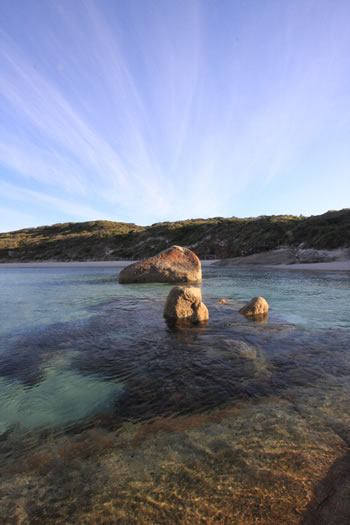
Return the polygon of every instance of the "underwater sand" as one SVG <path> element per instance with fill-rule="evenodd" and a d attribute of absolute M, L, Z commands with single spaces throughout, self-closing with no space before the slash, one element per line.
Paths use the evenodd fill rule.
<path fill-rule="evenodd" d="M 161 319 L 164 303 L 171 286 L 164 284 L 118 285 L 116 268 L 14 268 L 1 271 L 0 338 L 0 522 L 18 524 L 172 523 L 279 524 L 346 524 L 350 522 L 350 318 L 348 305 L 350 278 L 346 273 L 276 271 L 209 267 L 203 269 L 202 295 L 211 315 L 207 326 L 170 327 Z M 255 294 L 266 297 L 271 307 L 269 318 L 263 323 L 248 321 L 237 313 L 238 308 Z M 229 298 L 226 305 L 215 304 L 222 297 Z"/>

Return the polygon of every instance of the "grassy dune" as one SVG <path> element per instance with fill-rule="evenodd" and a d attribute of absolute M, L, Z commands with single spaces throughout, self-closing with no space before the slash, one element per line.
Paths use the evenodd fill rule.
<path fill-rule="evenodd" d="M 50 260 L 65 261 L 136 259 L 152 255 L 174 244 L 190 247 L 202 258 L 227 258 L 263 252 L 283 246 L 298 246 L 302 243 L 304 248 L 332 249 L 350 246 L 350 208 L 338 211 L 330 211 L 322 215 L 309 217 L 285 216 L 263 216 L 256 218 L 229 218 L 193 219 L 182 221 L 157 223 L 146 227 L 138 226 L 134 224 L 108 221 L 92 221 L 80 223 L 68 223 L 24 229 L 12 232 L 0 234 L 0 262 L 43 261 Z"/>

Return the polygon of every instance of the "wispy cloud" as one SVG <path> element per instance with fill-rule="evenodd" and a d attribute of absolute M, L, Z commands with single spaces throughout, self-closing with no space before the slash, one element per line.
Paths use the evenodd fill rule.
<path fill-rule="evenodd" d="M 83 164 L 87 164 L 101 170 L 99 175 L 104 178 L 106 176 L 102 168 L 108 168 L 108 176 L 111 171 L 116 183 L 121 186 L 125 185 L 126 177 L 120 159 L 110 146 L 101 139 L 87 124 L 55 86 L 51 83 L 23 58 L 17 50 L 15 45 L 8 40 L 2 39 L 1 44 L 1 54 L 8 67 L 2 77 L 0 83 L 1 92 L 12 105 L 15 111 L 20 112 L 36 128 L 49 138 L 79 159 Z"/>
<path fill-rule="evenodd" d="M 80 166 L 75 162 L 67 158 L 64 154 L 53 148 L 48 147 L 44 148 L 36 145 L 29 141 L 24 137 L 4 132 L 1 133 L 2 141 L 0 144 L 0 158 L 2 163 L 10 169 L 22 175 L 32 178 L 40 183 L 47 185 L 59 186 L 66 191 L 86 195 L 86 188 L 84 185 L 84 173 Z"/>
<path fill-rule="evenodd" d="M 14 231 L 26 227 L 34 227 L 39 225 L 35 216 L 28 213 L 24 213 L 16 209 L 10 207 L 6 207 L 2 205 L 0 207 L 0 218 L 1 232 L 5 232 Z"/>
<path fill-rule="evenodd" d="M 0 176 L 8 188 L 1 198 L 10 198 L 11 187 L 23 201 L 34 199 L 73 217 L 87 219 L 104 214 L 117 220 L 134 220 L 141 223 L 192 216 L 228 215 L 250 207 L 248 192 L 264 186 L 270 188 L 271 201 L 266 204 L 266 213 L 275 209 L 277 185 L 287 185 L 291 166 L 300 166 L 302 158 L 317 150 L 335 152 L 330 130 L 341 139 L 350 131 L 348 121 L 350 107 L 348 91 L 350 39 L 346 24 L 349 8 L 346 2 L 332 3 L 327 0 L 307 5 L 303 2 L 271 3 L 253 10 L 225 1 L 219 4 L 196 1 L 132 3 L 87 0 L 73 3 L 64 0 L 58 4 L 38 5 L 26 28 L 16 16 L 6 18 L 6 26 L 0 22 L 0 114 L 3 118 L 0 128 Z"/>
<path fill-rule="evenodd" d="M 14 201 L 18 207 L 21 202 L 30 202 L 37 207 L 45 207 L 50 210 L 54 209 L 80 220 L 84 220 L 90 217 L 104 218 L 111 221 L 111 217 L 105 216 L 102 211 L 76 202 L 58 198 L 51 195 L 31 190 L 12 184 L 0 181 L 0 192 L 2 197 L 6 197 L 9 201 Z"/>

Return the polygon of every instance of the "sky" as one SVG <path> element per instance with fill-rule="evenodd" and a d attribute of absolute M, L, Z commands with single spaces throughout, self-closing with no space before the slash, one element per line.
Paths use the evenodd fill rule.
<path fill-rule="evenodd" d="M 350 1 L 345 0 L 0 0 L 0 228 L 2 232 L 48 224 L 104 219 L 148 225 L 160 221 L 215 217 L 244 217 L 275 214 L 314 215 L 350 206 Z"/>

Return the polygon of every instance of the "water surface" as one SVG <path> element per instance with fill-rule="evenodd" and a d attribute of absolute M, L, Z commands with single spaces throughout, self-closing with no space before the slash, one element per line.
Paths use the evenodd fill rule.
<path fill-rule="evenodd" d="M 316 515 L 320 523 L 348 523 L 350 494 L 348 472 L 350 433 L 350 320 L 349 307 L 350 277 L 348 273 L 282 271 L 207 266 L 203 268 L 202 295 L 211 315 L 208 325 L 168 327 L 161 315 L 171 284 L 118 285 L 116 268 L 51 268 L 1 269 L 0 336 L 0 417 L 1 514 L 7 523 L 311 523 Z M 239 307 L 255 295 L 263 295 L 271 305 L 268 321 L 261 323 L 247 320 L 238 313 Z M 229 299 L 226 305 L 215 304 L 223 297 Z"/>

